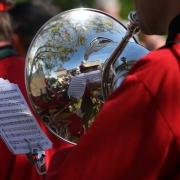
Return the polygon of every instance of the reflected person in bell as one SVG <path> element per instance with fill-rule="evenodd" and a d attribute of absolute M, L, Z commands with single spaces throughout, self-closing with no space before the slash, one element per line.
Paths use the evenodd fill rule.
<path fill-rule="evenodd" d="M 81 110 L 84 115 L 83 116 L 85 128 L 87 130 L 91 125 L 94 121 L 94 119 L 98 113 L 100 109 L 100 104 L 98 98 L 96 96 L 98 93 L 98 88 L 97 83 L 99 86 L 99 83 L 91 82 L 88 79 L 86 82 L 86 85 L 84 93 L 82 97 L 81 106 Z M 91 66 L 87 67 L 81 63 L 80 68 L 81 73 L 85 73 L 88 74 L 88 73 L 93 71 L 97 71 L 99 65 L 98 64 Z"/>
<path fill-rule="evenodd" d="M 80 141 L 77 146 L 60 151 L 53 156 L 46 178 L 48 180 L 52 179 L 95 180 L 131 180 L 135 179 L 140 180 L 157 180 L 164 179 L 171 180 L 180 179 L 180 143 L 179 139 L 180 135 L 180 45 L 180 0 L 134 0 L 138 16 L 139 26 L 142 32 L 151 35 L 168 35 L 166 45 L 159 49 L 151 52 L 139 60 L 132 68 L 120 86 L 112 94 L 107 100 L 95 121 Z"/>

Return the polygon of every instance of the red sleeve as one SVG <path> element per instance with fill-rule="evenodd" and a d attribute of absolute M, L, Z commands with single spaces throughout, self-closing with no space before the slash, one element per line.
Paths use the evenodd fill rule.
<path fill-rule="evenodd" d="M 173 136 L 160 111 L 156 104 L 155 98 L 151 94 L 142 82 L 135 76 L 129 75 L 119 88 L 114 92 L 105 104 L 93 125 L 89 128 L 87 132 L 80 141 L 78 145 L 71 151 L 68 156 L 63 158 L 64 152 L 59 151 L 52 159 L 47 175 L 47 180 L 54 179 L 60 179 L 67 180 L 71 179 L 75 180 L 84 179 L 88 180 L 97 179 L 116 179 L 120 180 L 141 179 L 158 179 L 162 167 L 169 150 Z"/>

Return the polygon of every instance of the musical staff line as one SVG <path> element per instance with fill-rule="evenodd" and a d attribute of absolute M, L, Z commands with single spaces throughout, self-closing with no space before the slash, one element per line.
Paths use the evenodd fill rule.
<path fill-rule="evenodd" d="M 10 143 L 11 144 L 13 145 L 23 143 L 27 142 L 23 139 L 19 140 L 9 141 Z M 35 138 L 31 138 L 27 139 L 30 141 L 28 142 L 33 142 L 43 140 L 45 139 L 42 137 L 37 137 Z"/>
<path fill-rule="evenodd" d="M 16 109 L 6 110 L 0 111 L 0 114 L 6 114 L 13 113 L 17 113 L 28 112 L 28 109 L 27 108 L 23 108 L 21 109 Z"/>
<path fill-rule="evenodd" d="M 10 94 L 15 93 L 19 92 L 18 91 L 17 89 L 7 90 L 5 91 L 1 89 L 0 91 L 0 95 Z"/>
<path fill-rule="evenodd" d="M 13 146 L 14 151 L 15 150 L 22 149 L 29 149 L 29 146 L 27 145 L 23 145 L 25 146 Z M 37 148 L 35 149 L 39 149 L 39 146 L 36 144 L 32 144 L 31 146 L 33 149 Z M 42 148 L 43 146 L 49 144 L 46 142 L 41 142 L 43 143 L 39 143 Z"/>
<path fill-rule="evenodd" d="M 0 124 L 0 127 L 15 126 L 14 125 L 26 124 L 26 125 L 30 123 L 33 123 L 35 121 L 32 119 L 26 119 L 28 120 L 24 120 L 13 122 L 4 123 Z"/>
<path fill-rule="evenodd" d="M 5 132 L 15 131 L 28 130 L 37 130 L 37 126 L 35 125 L 30 125 L 32 126 L 27 126 L 15 128 L 9 128 L 3 129 L 2 127 L 2 131 Z"/>
<path fill-rule="evenodd" d="M 4 121 L 14 119 L 20 119 L 24 118 L 22 119 L 26 118 L 31 117 L 31 114 L 24 114 L 22 115 L 16 115 L 10 116 L 0 117 L 0 121 Z M 2 124 L 1 123 L 1 125 L 2 125 Z"/>
<path fill-rule="evenodd" d="M 24 102 L 22 101 L 20 102 L 8 103 L 0 104 L 0 108 L 3 107 L 10 107 L 15 106 L 24 105 Z"/>
<path fill-rule="evenodd" d="M 14 96 L 12 97 L 0 98 L 0 102 L 6 101 L 10 101 L 14 100 L 21 99 L 21 96 Z"/>
<path fill-rule="evenodd" d="M 27 132 L 16 133 L 6 134 L 6 136 L 9 140 L 9 138 L 18 137 L 26 136 L 30 135 L 34 134 L 32 135 L 39 134 L 40 134 L 40 132 L 38 129 L 37 131 L 33 131 Z"/>

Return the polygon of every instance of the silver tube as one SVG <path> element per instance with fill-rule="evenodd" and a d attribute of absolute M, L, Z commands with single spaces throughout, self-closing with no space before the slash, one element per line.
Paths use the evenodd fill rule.
<path fill-rule="evenodd" d="M 106 100 L 110 93 L 109 90 L 110 89 L 108 79 L 109 81 L 109 73 L 111 65 L 116 61 L 123 51 L 127 44 L 129 40 L 133 35 L 138 33 L 139 32 L 138 23 L 137 15 L 136 11 L 133 11 L 129 13 L 128 17 L 129 21 L 127 25 L 127 31 L 125 35 L 120 42 L 111 55 L 108 59 L 106 63 L 102 72 L 102 92 L 104 100 Z"/>

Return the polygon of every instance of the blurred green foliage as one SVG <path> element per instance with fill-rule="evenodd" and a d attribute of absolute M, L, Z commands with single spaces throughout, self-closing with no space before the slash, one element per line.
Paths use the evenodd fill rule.
<path fill-rule="evenodd" d="M 121 0 L 121 7 L 122 5 L 121 11 L 121 15 L 122 19 L 127 19 L 128 15 L 131 11 L 135 10 L 135 9 L 134 5 L 133 0 Z"/>
<path fill-rule="evenodd" d="M 85 7 L 88 8 L 93 8 L 93 5 L 95 0 L 44 0 L 44 2 L 49 2 L 55 5 L 61 12 L 64 11 L 75 8 Z M 133 0 L 119 0 L 121 3 L 122 8 L 121 9 L 121 14 L 120 14 L 123 19 L 127 19 L 127 17 L 130 11 L 134 10 L 135 9 L 134 6 Z M 31 0 L 15 0 L 15 2 L 29 2 L 33 0 Z M 37 3 L 38 0 L 36 0 Z"/>
<path fill-rule="evenodd" d="M 15 2 L 28 2 L 28 0 L 15 0 Z"/>

